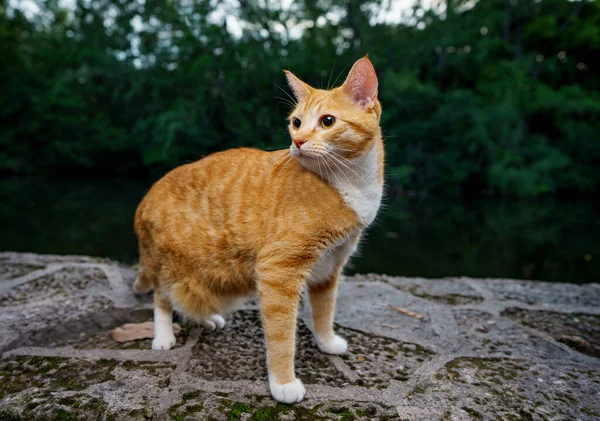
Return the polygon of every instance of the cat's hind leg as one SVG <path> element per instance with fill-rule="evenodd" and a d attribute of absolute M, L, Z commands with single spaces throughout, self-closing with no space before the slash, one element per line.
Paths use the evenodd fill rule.
<path fill-rule="evenodd" d="M 143 272 L 141 268 L 133 284 L 133 288 L 135 293 L 140 294 L 144 294 L 149 292 L 153 290 L 154 286 L 152 279 Z"/>
<path fill-rule="evenodd" d="M 225 325 L 225 321 L 223 317 L 219 314 L 213 314 L 209 316 L 201 319 L 200 318 L 199 322 L 202 326 L 211 331 L 218 330 L 222 329 Z"/>
<path fill-rule="evenodd" d="M 172 305 L 170 300 L 158 291 L 155 291 L 154 296 L 154 338 L 152 344 L 152 350 L 169 350 L 175 345 L 176 339 L 173 330 L 173 322 L 172 318 L 173 310 Z"/>
<path fill-rule="evenodd" d="M 158 283 L 156 268 L 150 254 L 150 249 L 147 247 L 140 241 L 139 249 L 140 255 L 138 275 L 133 284 L 134 292 L 140 294 L 146 294 L 153 290 Z"/>
<path fill-rule="evenodd" d="M 218 313 L 211 314 L 207 317 L 202 317 L 197 320 L 200 325 L 211 331 L 223 329 L 226 323 L 224 316 L 235 310 L 249 298 L 246 296 L 220 296 L 219 299 L 220 303 Z"/>

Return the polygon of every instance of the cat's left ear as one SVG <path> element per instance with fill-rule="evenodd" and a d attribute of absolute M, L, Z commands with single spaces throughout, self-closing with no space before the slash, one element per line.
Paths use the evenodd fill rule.
<path fill-rule="evenodd" d="M 302 81 L 292 73 L 288 70 L 284 70 L 289 85 L 292 89 L 298 101 L 301 101 L 307 96 L 314 91 L 314 88 Z"/>
<path fill-rule="evenodd" d="M 358 104 L 365 110 L 375 107 L 377 99 L 378 87 L 378 81 L 375 70 L 370 60 L 365 56 L 357 61 L 353 66 L 341 88 Z"/>

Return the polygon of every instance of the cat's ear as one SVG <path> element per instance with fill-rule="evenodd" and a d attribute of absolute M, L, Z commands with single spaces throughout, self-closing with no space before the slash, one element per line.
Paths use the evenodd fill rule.
<path fill-rule="evenodd" d="M 284 70 L 289 85 L 293 91 L 298 101 L 302 100 L 307 96 L 314 91 L 314 88 L 302 81 L 292 73 L 288 70 Z"/>
<path fill-rule="evenodd" d="M 357 61 L 353 66 L 341 88 L 357 103 L 365 110 L 374 107 L 377 100 L 378 86 L 378 81 L 375 70 L 370 60 L 365 56 Z"/>

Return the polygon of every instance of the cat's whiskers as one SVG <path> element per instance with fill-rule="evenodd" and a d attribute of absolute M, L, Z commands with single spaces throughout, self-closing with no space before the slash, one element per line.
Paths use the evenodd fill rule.
<path fill-rule="evenodd" d="M 278 96 L 273 97 L 276 99 L 282 100 L 284 104 L 292 108 L 295 108 L 296 104 L 295 104 L 287 98 Z"/>
<path fill-rule="evenodd" d="M 267 148 L 263 149 L 263 150 L 271 152 L 281 151 L 288 150 L 289 148 L 289 146 L 282 146 L 284 147 L 271 148 Z"/>
<path fill-rule="evenodd" d="M 282 170 L 292 161 L 294 157 L 290 154 L 290 156 L 286 163 L 283 166 L 280 170 L 280 171 L 284 171 Z"/>
<path fill-rule="evenodd" d="M 278 163 L 274 166 L 277 171 L 281 170 L 290 159 L 293 158 L 291 155 L 286 155 L 284 158 L 277 162 Z"/>
<path fill-rule="evenodd" d="M 290 149 L 288 148 L 281 148 L 283 149 L 274 151 L 274 156 L 271 160 L 271 161 L 277 158 L 278 159 L 279 159 L 283 156 L 285 156 L 287 151 L 284 149 Z"/>
<path fill-rule="evenodd" d="M 341 183 L 339 179 L 335 173 L 335 171 L 330 167 L 328 162 L 327 159 L 327 155 L 322 155 L 324 162 L 331 171 L 332 173 L 339 185 L 341 185 Z M 333 161 L 330 161 L 330 163 L 333 163 Z"/>
<path fill-rule="evenodd" d="M 334 160 L 329 161 L 336 167 L 340 174 L 341 173 L 350 185 L 354 184 L 349 178 L 345 171 L 340 167 L 337 164 Z M 333 158 L 333 156 L 329 156 L 329 158 Z"/>
<path fill-rule="evenodd" d="M 332 75 L 335 68 L 336 62 L 335 60 L 332 68 L 332 69 L 330 73 L 328 82 L 327 87 L 326 89 L 329 90 L 330 88 L 330 84 Z"/>
<path fill-rule="evenodd" d="M 279 89 L 286 95 L 290 98 L 291 101 L 294 105 L 295 106 L 297 105 L 297 101 L 296 98 L 292 97 L 287 91 L 283 89 L 273 82 L 273 85 Z"/>
<path fill-rule="evenodd" d="M 360 165 L 360 164 L 353 160 L 345 157 L 339 153 L 335 151 L 330 151 L 339 158 L 341 158 L 343 161 L 353 165 L 358 168 L 364 171 L 366 171 L 366 169 Z"/>
<path fill-rule="evenodd" d="M 322 180 L 323 178 L 323 177 L 320 164 L 321 156 L 319 156 L 321 155 L 317 156 L 317 163 L 319 171 L 319 173 Z"/>
<path fill-rule="evenodd" d="M 342 161 L 336 157 L 334 153 L 333 153 L 329 156 L 333 159 L 345 167 L 352 172 L 359 178 L 364 182 L 366 182 L 366 180 L 357 172 Z"/>
<path fill-rule="evenodd" d="M 328 150 L 328 152 L 336 156 L 345 162 L 346 162 L 353 165 L 359 169 L 365 171 L 367 170 L 354 161 L 345 157 L 333 150 Z"/>
<path fill-rule="evenodd" d="M 288 157 L 292 157 L 290 153 L 288 152 L 289 153 L 285 153 L 280 157 L 279 157 L 277 161 L 274 165 L 275 169 L 276 168 L 284 162 Z"/>
<path fill-rule="evenodd" d="M 349 65 L 350 64 L 346 65 L 338 75 L 333 83 L 333 86 L 335 86 L 340 77 L 345 71 L 348 67 Z"/>

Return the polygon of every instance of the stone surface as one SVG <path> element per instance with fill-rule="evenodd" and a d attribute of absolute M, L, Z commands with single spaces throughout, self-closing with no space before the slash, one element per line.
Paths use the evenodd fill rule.
<path fill-rule="evenodd" d="M 152 297 L 134 295 L 131 288 L 135 271 L 110 260 L 87 257 L 0 253 L 0 420 L 333 420 L 408 420 L 413 421 L 450 420 L 599 420 L 600 416 L 600 288 L 598 284 L 577 285 L 506 280 L 396 278 L 375 274 L 350 276 L 340 285 L 336 331 L 349 340 L 349 352 L 343 356 L 328 356 L 319 352 L 311 335 L 310 308 L 305 302 L 298 323 L 297 373 L 307 387 L 307 397 L 302 403 L 292 406 L 275 403 L 268 394 L 263 333 L 255 299 L 230 316 L 224 331 L 212 332 L 184 322 L 175 348 L 165 352 L 151 350 L 151 339 L 121 344 L 111 341 L 107 331 L 122 324 L 152 319 Z M 397 309 L 407 309 L 423 317 L 419 319 L 405 315 Z"/>

